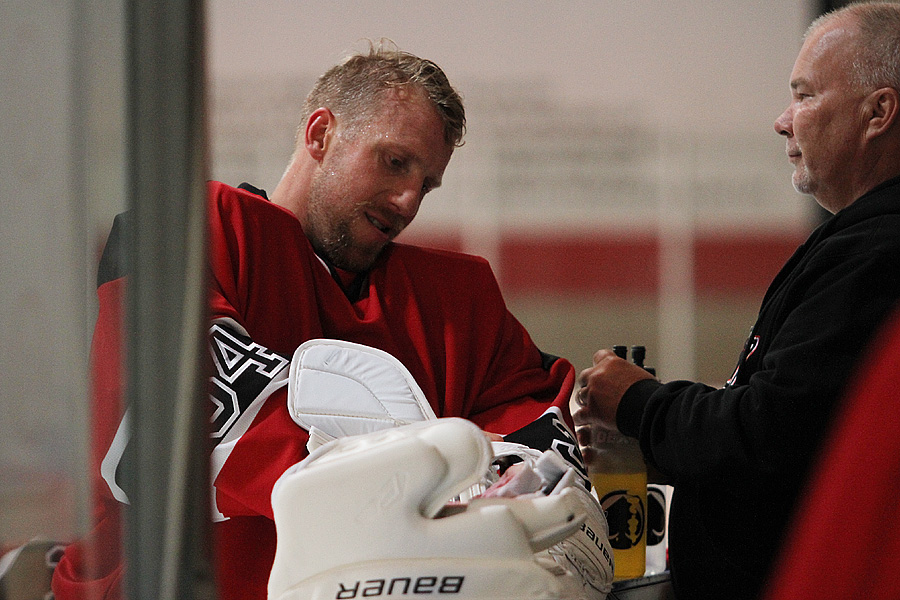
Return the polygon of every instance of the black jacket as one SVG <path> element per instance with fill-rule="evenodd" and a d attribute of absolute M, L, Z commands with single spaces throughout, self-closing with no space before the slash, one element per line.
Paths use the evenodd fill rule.
<path fill-rule="evenodd" d="M 681 380 L 664 384 L 651 380 L 639 382 L 627 391 L 616 414 L 621 432 L 639 438 L 646 460 L 670 478 L 675 487 L 670 517 L 670 550 L 673 583 L 678 596 L 690 600 L 755 598 L 762 587 L 789 520 L 834 409 L 857 365 L 865 360 L 868 343 L 887 314 L 900 301 L 900 179 L 894 179 L 871 191 L 818 227 L 783 267 L 770 286 L 731 381 L 721 389 Z"/>

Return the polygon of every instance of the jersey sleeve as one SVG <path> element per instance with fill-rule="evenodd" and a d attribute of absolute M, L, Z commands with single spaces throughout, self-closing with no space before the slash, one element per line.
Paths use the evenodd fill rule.
<path fill-rule="evenodd" d="M 284 210 L 242 190 L 211 182 L 209 191 L 210 299 L 212 325 L 209 338 L 213 369 L 210 385 L 213 449 L 211 464 L 214 492 L 213 518 L 219 521 L 236 517 L 272 516 L 270 497 L 273 484 L 285 470 L 306 456 L 307 432 L 292 421 L 287 409 L 287 382 L 289 359 L 301 340 L 322 336 L 316 309 L 303 291 L 311 279 L 308 256 L 298 250 L 298 239 L 304 239 L 298 220 Z"/>
<path fill-rule="evenodd" d="M 91 529 L 86 535 L 68 546 L 54 572 L 52 586 L 56 598 L 60 600 L 95 598 L 118 600 L 122 595 L 123 558 L 122 545 L 124 494 L 118 474 L 119 461 L 112 458 L 124 447 L 122 420 L 124 415 L 124 385 L 122 365 L 124 354 L 124 314 L 127 265 L 122 245 L 126 235 L 127 213 L 117 217 L 111 230 L 98 271 L 98 314 L 92 339 L 90 363 L 91 367 L 91 434 L 90 475 L 93 510 Z"/>
<path fill-rule="evenodd" d="M 285 470 L 306 456 L 307 432 L 291 420 L 286 407 L 290 357 L 270 350 L 255 342 L 233 321 L 222 319 L 212 323 L 209 339 L 214 368 L 210 383 L 214 448 L 211 459 L 211 473 L 214 489 L 213 519 L 222 520 L 237 516 L 272 516 L 270 497 L 273 485 Z"/>

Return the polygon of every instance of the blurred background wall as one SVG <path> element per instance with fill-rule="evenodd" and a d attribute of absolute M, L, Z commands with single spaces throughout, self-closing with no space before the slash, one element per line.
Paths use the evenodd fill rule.
<path fill-rule="evenodd" d="M 768 280 L 818 219 L 812 200 L 793 193 L 783 145 L 771 125 L 788 101 L 788 77 L 804 29 L 822 5 L 812 0 L 673 0 L 669 2 L 594 0 L 401 1 L 209 0 L 207 8 L 210 177 L 235 185 L 244 181 L 272 191 L 291 153 L 299 106 L 314 77 L 368 39 L 391 38 L 399 47 L 441 63 L 468 103 L 469 135 L 447 170 L 444 187 L 430 195 L 403 240 L 478 253 L 490 258 L 511 307 L 543 349 L 586 367 L 594 350 L 614 344 L 644 344 L 662 379 L 698 378 L 718 386 L 729 377 Z M 0 548 L 40 535 L 66 540 L 86 525 L 87 353 L 95 311 L 93 293 L 96 262 L 113 215 L 124 209 L 124 3 L 119 0 L 14 0 L 0 4 L 0 320 L 4 337 L 0 361 Z"/>
<path fill-rule="evenodd" d="M 806 2 L 679 1 L 663 3 L 573 0 L 557 3 L 510 0 L 449 2 L 303 3 L 269 0 L 248 3 L 220 0 L 209 5 L 212 177 L 234 185 L 246 181 L 270 191 L 276 185 L 291 153 L 299 106 L 316 76 L 351 50 L 366 48 L 366 39 L 388 38 L 404 49 L 432 59 L 442 66 L 468 103 L 468 135 L 446 172 L 443 187 L 429 196 L 402 240 L 471 252 L 489 257 L 512 309 L 546 352 L 566 356 L 580 368 L 589 365 L 594 350 L 615 344 L 646 344 L 649 359 L 664 378 L 699 378 L 719 385 L 729 377 L 768 281 L 807 233 L 814 213 L 810 201 L 792 191 L 783 144 L 771 126 L 788 101 L 787 80 L 803 33 L 816 8 Z"/>

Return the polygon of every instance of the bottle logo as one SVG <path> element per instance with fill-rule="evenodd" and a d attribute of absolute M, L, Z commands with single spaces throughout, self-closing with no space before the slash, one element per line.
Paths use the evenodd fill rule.
<path fill-rule="evenodd" d="M 644 503 L 640 496 L 628 494 L 628 490 L 621 489 L 610 492 L 603 496 L 600 502 L 606 516 L 609 527 L 609 543 L 615 550 L 626 550 L 637 546 L 643 538 L 646 520 Z"/>
<path fill-rule="evenodd" d="M 647 545 L 650 546 L 658 544 L 662 542 L 665 536 L 666 515 L 665 514 L 665 496 L 662 489 L 654 486 L 649 486 L 647 494 Z"/>

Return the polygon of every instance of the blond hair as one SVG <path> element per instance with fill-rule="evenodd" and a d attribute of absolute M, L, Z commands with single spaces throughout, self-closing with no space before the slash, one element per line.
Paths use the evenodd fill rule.
<path fill-rule="evenodd" d="M 369 42 L 369 52 L 355 54 L 328 70 L 319 78 L 305 101 L 301 116 L 301 130 L 312 113 L 320 107 L 325 107 L 343 118 L 345 125 L 352 129 L 368 122 L 378 114 L 384 95 L 391 90 L 414 87 L 422 91 L 436 109 L 444 124 L 444 139 L 450 146 L 461 146 L 465 130 L 465 112 L 461 96 L 451 85 L 443 70 L 433 62 L 399 50 L 390 42 L 383 40 L 377 44 Z"/>

